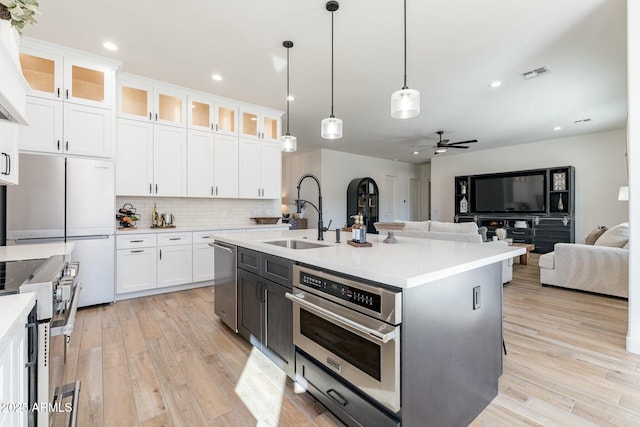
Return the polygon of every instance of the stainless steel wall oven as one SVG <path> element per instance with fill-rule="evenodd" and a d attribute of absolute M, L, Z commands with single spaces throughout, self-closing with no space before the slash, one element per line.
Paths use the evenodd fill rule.
<path fill-rule="evenodd" d="M 297 349 L 337 377 L 392 414 L 398 414 L 401 407 L 400 366 L 402 292 L 360 282 L 342 276 L 297 265 L 293 269 L 294 283 L 293 293 L 286 295 L 293 302 L 294 332 L 294 343 Z M 331 387 L 323 392 L 340 407 L 347 406 L 344 394 Z"/>

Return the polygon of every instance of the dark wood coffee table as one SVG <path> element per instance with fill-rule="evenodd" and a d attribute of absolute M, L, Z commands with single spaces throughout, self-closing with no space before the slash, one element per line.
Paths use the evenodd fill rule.
<path fill-rule="evenodd" d="M 519 260 L 520 264 L 524 265 L 528 265 L 529 261 L 529 253 L 535 249 L 535 245 L 533 244 L 521 243 L 512 243 L 512 246 L 521 247 L 526 249 L 526 253 L 522 255 L 519 256 Z"/>

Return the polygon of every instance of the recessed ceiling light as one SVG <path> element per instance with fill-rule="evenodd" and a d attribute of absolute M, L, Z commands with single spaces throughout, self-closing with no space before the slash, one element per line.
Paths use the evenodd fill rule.
<path fill-rule="evenodd" d="M 214 74 L 210 77 L 215 81 L 220 81 L 222 80 L 222 76 L 218 74 Z"/>
<path fill-rule="evenodd" d="M 489 86 L 492 88 L 497 88 L 501 86 L 503 82 L 495 80 L 497 81 L 495 81 L 491 82 Z"/>
<path fill-rule="evenodd" d="M 115 51 L 119 50 L 118 49 L 118 46 L 111 42 L 107 41 L 103 43 L 103 47 L 108 50 Z"/>
<path fill-rule="evenodd" d="M 555 131 L 559 131 L 563 128 L 560 126 L 556 126 L 552 129 Z"/>
<path fill-rule="evenodd" d="M 418 151 L 414 151 L 413 153 L 414 155 L 418 155 L 420 153 Z"/>
<path fill-rule="evenodd" d="M 293 95 L 290 95 L 286 97 L 286 100 L 290 101 L 294 101 L 295 99 Z"/>

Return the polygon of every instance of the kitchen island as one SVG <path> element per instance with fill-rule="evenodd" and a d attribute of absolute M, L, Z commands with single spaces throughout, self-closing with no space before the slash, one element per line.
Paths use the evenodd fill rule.
<path fill-rule="evenodd" d="M 524 249 L 498 245 L 456 242 L 403 237 L 395 244 L 384 244 L 384 235 L 368 235 L 373 247 L 354 247 L 344 242 L 334 243 L 334 233 L 326 232 L 324 241 L 317 241 L 314 230 L 218 235 L 215 240 L 252 251 L 289 260 L 298 265 L 318 272 L 317 277 L 341 277 L 401 295 L 401 319 L 389 322 L 393 332 L 385 334 L 377 357 L 376 350 L 366 356 L 377 359 L 369 376 L 380 383 L 379 390 L 375 390 L 365 381 L 360 385 L 346 380 L 348 349 L 342 358 L 309 355 L 296 342 L 294 379 L 348 424 L 428 426 L 463 426 L 472 421 L 497 394 L 499 377 L 502 373 L 502 301 L 501 262 L 524 253 Z M 305 310 L 303 301 L 297 305 L 295 296 L 303 294 L 296 287 L 287 298 L 293 301 L 294 337 L 300 327 L 300 312 Z M 291 240 L 322 245 L 298 250 L 268 242 Z M 293 286 L 303 288 L 301 284 L 305 279 L 299 269 L 294 268 Z M 370 296 L 357 296 L 360 305 L 370 303 Z M 391 380 L 380 379 L 382 370 L 391 372 Z M 335 282 L 322 282 L 321 287 L 334 286 Z M 238 289 L 240 299 L 252 293 L 243 293 Z M 361 362 L 355 355 L 351 365 Z M 357 355 L 359 349 L 346 345 Z M 369 418 L 375 410 L 379 411 L 375 418 Z M 390 359 L 394 366 L 384 366 Z"/>

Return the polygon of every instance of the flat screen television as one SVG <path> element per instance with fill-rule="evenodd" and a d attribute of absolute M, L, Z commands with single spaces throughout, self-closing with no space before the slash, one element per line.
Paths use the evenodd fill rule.
<path fill-rule="evenodd" d="M 546 213 L 545 203 L 546 175 L 545 171 L 524 171 L 511 173 L 484 175 L 471 177 L 471 212 L 476 213 Z"/>

